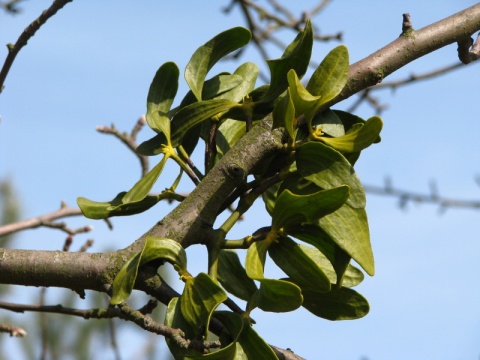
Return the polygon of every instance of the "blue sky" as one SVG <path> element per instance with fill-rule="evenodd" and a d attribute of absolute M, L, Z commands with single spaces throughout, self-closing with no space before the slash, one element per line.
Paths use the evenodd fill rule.
<path fill-rule="evenodd" d="M 157 68 L 166 61 L 175 61 L 182 71 L 194 50 L 217 33 L 234 26 L 245 25 L 237 10 L 226 16 L 220 10 L 229 2 L 179 1 L 171 2 L 141 1 L 94 2 L 90 0 L 71 2 L 43 27 L 20 53 L 11 70 L 0 98 L 0 178 L 9 177 L 13 179 L 23 205 L 22 217 L 27 218 L 55 210 L 62 199 L 74 206 L 77 195 L 105 201 L 135 183 L 140 171 L 136 160 L 115 138 L 95 133 L 96 126 L 115 124 L 121 131 L 130 131 L 138 117 L 144 113 L 148 88 Z M 371 303 L 370 315 L 357 321 L 331 322 L 316 318 L 302 310 L 287 314 L 254 313 L 257 331 L 270 343 L 290 348 L 306 358 L 351 359 L 471 359 L 480 357 L 480 295 L 478 257 L 480 247 L 478 211 L 452 209 L 440 216 L 435 206 L 409 204 L 406 211 L 398 209 L 398 200 L 369 195 L 367 208 L 376 263 L 376 276 L 367 279 L 357 288 Z M 441 77 L 391 91 L 385 90 L 373 94 L 390 107 L 381 115 L 385 123 L 381 143 L 366 150 L 355 167 L 364 184 L 381 185 L 388 175 L 399 188 L 428 193 L 428 182 L 435 180 L 442 196 L 477 200 L 480 190 L 474 179 L 478 173 L 478 135 L 480 131 L 478 112 L 478 63 Z M 351 63 L 359 60 L 395 39 L 401 32 L 402 13 L 410 12 L 414 28 L 420 28 L 472 5 L 474 1 L 396 1 L 382 2 L 367 0 L 358 5 L 334 1 L 313 21 L 323 35 L 344 31 L 343 43 L 349 48 Z M 115 229 L 112 233 L 100 222 L 82 219 L 67 220 L 71 226 L 94 225 L 94 233 L 77 236 L 74 246 L 80 247 L 85 239 L 93 237 L 96 242 L 92 251 L 123 248 L 139 236 L 171 208 L 163 205 L 137 217 L 113 221 Z M 14 42 L 25 26 L 49 5 L 49 1 L 26 1 L 23 14 L 14 17 L 0 14 L 0 44 Z M 386 80 L 399 79 L 456 62 L 456 46 L 452 45 L 407 66 Z M 15 242 L 19 248 L 56 250 L 62 247 L 65 236 L 52 230 L 24 231 Z M 232 232 L 232 238 L 242 237 L 269 222 L 260 203 L 247 216 L 247 220 Z M 194 274 L 206 270 L 206 253 L 194 248 L 189 251 L 189 271 Z M 338 43 L 315 44 L 313 59 L 318 62 Z M 132 325 L 125 324 L 121 337 L 143 341 Z M 241 60 L 261 63 L 256 52 L 250 48 Z M 371 108 L 362 105 L 355 113 L 365 118 L 374 115 Z M 223 63 L 214 70 L 234 70 L 239 63 Z M 310 7 L 314 1 L 297 1 L 297 10 Z M 15 350 L 19 339 L 8 339 L 3 342 Z M 147 139 L 152 133 L 144 128 L 139 140 Z M 23 298 L 22 302 L 35 303 L 37 297 Z M 289 42 L 295 34 L 285 33 L 285 43 Z M 351 100 L 335 107 L 346 110 Z M 6 49 L 2 44 L 0 58 L 6 57 Z M 174 176 L 178 173 L 173 167 L 166 170 Z M 157 191 L 167 186 L 168 182 L 157 185 Z M 182 82 L 179 95 L 187 90 Z M 187 191 L 189 183 L 185 180 L 182 184 Z M 126 348 L 127 357 L 135 351 Z M 280 55 L 272 49 L 271 57 Z"/>

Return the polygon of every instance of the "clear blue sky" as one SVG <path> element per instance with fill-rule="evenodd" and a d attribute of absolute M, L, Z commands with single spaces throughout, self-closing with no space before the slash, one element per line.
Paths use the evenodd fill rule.
<path fill-rule="evenodd" d="M 69 4 L 44 26 L 20 53 L 11 70 L 0 98 L 0 178 L 12 177 L 22 201 L 24 219 L 55 210 L 62 199 L 74 206 L 77 195 L 99 200 L 109 200 L 120 191 L 128 189 L 137 179 L 140 171 L 136 160 L 117 140 L 95 132 L 95 126 L 114 124 L 121 130 L 130 131 L 137 118 L 144 113 L 147 91 L 156 69 L 165 61 L 175 61 L 182 71 L 194 49 L 222 30 L 245 23 L 237 10 L 226 16 L 219 10 L 230 1 L 140 1 L 97 2 L 76 0 Z M 406 211 L 398 210 L 398 200 L 369 195 L 367 208 L 376 263 L 376 276 L 367 279 L 357 288 L 371 303 L 370 315 L 355 321 L 331 322 L 316 318 L 303 310 L 279 315 L 255 311 L 256 329 L 270 343 L 291 349 L 309 359 L 363 359 L 477 359 L 480 355 L 480 294 L 478 256 L 480 252 L 480 211 L 450 210 L 441 216 L 435 206 L 410 204 Z M 385 123 L 381 143 L 366 150 L 357 165 L 357 171 L 364 184 L 381 185 L 388 175 L 399 188 L 428 193 L 428 182 L 436 180 L 441 195 L 458 198 L 477 199 L 480 189 L 473 179 L 478 175 L 478 135 L 480 131 L 478 112 L 478 77 L 480 69 L 476 64 L 441 77 L 399 89 L 394 93 L 387 90 L 374 94 L 390 107 L 381 115 Z M 402 13 L 410 12 L 414 28 L 420 28 L 472 5 L 473 1 L 366 1 L 359 3 L 334 1 L 313 21 L 323 34 L 344 32 L 344 43 L 349 49 L 352 62 L 359 60 L 395 39 L 401 32 Z M 95 232 L 77 237 L 74 248 L 92 236 L 96 241 L 93 251 L 122 248 L 133 241 L 170 209 L 165 204 L 137 217 L 113 220 L 115 231 L 109 232 L 102 222 L 80 219 L 67 220 L 72 227 L 93 224 Z M 6 56 L 5 43 L 14 42 L 25 26 L 50 4 L 50 1 L 25 1 L 23 13 L 13 17 L 0 13 L 0 59 Z M 399 79 L 456 62 L 456 46 L 452 45 L 411 64 L 388 79 Z M 20 248 L 57 250 L 62 247 L 65 236 L 53 230 L 25 231 L 15 242 Z M 231 236 L 240 238 L 269 222 L 260 203 L 247 215 L 247 219 Z M 131 345 L 125 352 L 127 360 L 144 341 L 134 325 L 124 324 L 121 340 L 128 340 Z M 206 270 L 206 253 L 192 248 L 188 268 L 193 274 Z M 316 44 L 313 58 L 318 62 L 338 43 Z M 13 352 L 5 359 L 16 359 L 15 349 L 22 340 L 11 338 L 4 341 Z M 255 51 L 249 49 L 241 61 L 261 61 Z M 374 112 L 366 106 L 357 110 L 357 115 L 367 118 Z M 218 69 L 233 71 L 239 63 L 224 63 Z M 298 12 L 316 2 L 296 1 Z M 22 297 L 21 302 L 36 303 L 36 296 Z M 147 139 L 152 133 L 144 128 L 139 139 Z M 286 33 L 286 44 L 295 35 Z M 348 101 L 336 108 L 348 108 Z M 105 350 L 106 358 L 113 358 L 112 354 Z M 182 82 L 180 93 L 187 91 Z M 47 299 L 55 305 L 55 297 Z"/>

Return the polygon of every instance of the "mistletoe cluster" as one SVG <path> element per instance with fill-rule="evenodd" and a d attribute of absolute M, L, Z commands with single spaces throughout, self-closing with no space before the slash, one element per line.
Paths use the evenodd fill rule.
<path fill-rule="evenodd" d="M 172 339 L 166 340 L 175 358 L 241 359 L 246 358 L 276 359 L 275 353 L 252 328 L 250 314 L 256 308 L 273 312 L 293 311 L 302 306 L 316 316 L 331 320 L 355 319 L 365 316 L 370 308 L 366 299 L 352 288 L 364 280 L 362 271 L 349 263 L 352 259 L 369 275 L 374 275 L 374 263 L 365 208 L 365 193 L 353 167 L 363 149 L 380 140 L 382 121 L 377 116 L 366 120 L 345 112 L 327 109 L 328 102 L 338 95 L 347 82 L 349 66 L 348 52 L 345 46 L 338 46 L 328 54 L 304 86 L 300 80 L 307 71 L 313 44 L 312 25 L 307 21 L 305 28 L 286 49 L 281 58 L 268 61 L 271 77 L 270 84 L 254 88 L 259 72 L 257 65 L 248 62 L 240 66 L 232 73 L 221 73 L 207 79 L 208 71 L 222 58 L 246 45 L 251 40 L 251 33 L 245 28 L 237 27 L 219 34 L 196 50 L 185 70 L 185 79 L 190 89 L 176 108 L 172 108 L 178 88 L 179 68 L 172 62 L 164 63 L 156 73 L 148 92 L 146 121 L 156 135 L 138 147 L 137 153 L 149 156 L 161 155 L 161 160 L 128 191 L 119 193 L 112 201 L 100 203 L 79 197 L 78 204 L 85 216 L 95 219 L 136 214 L 146 210 L 165 199 L 183 201 L 184 197 L 176 192 L 181 176 L 186 173 L 197 186 L 246 133 L 262 123 L 283 134 L 282 146 L 248 174 L 239 167 L 229 168 L 227 176 L 240 178 L 240 183 L 219 208 L 218 215 L 238 200 L 238 205 L 219 228 L 212 231 L 207 242 L 203 240 L 208 249 L 208 272 L 194 276 L 187 271 L 187 259 L 182 239 L 147 236 L 140 250 L 125 263 L 113 282 L 111 305 L 118 305 L 126 301 L 133 289 L 139 269 L 146 264 L 171 262 L 185 284 L 182 295 L 172 299 L 168 305 L 165 324 L 181 330 L 187 339 L 206 339 L 210 322 L 214 319 L 224 325 L 218 349 L 184 347 Z M 257 199 L 262 199 L 272 221 L 239 241 L 227 239 L 228 232 Z M 179 165 L 180 173 L 172 185 L 160 194 L 150 194 L 170 158 Z M 243 313 L 216 310 L 228 297 L 227 292 L 247 303 Z M 205 167 L 203 173 L 192 164 L 190 157 L 201 139 L 205 144 Z M 267 256 L 286 274 L 284 279 L 265 278 L 264 269 Z M 235 249 L 246 249 L 245 261 L 241 261 Z M 250 174 L 255 180 L 246 181 Z"/>

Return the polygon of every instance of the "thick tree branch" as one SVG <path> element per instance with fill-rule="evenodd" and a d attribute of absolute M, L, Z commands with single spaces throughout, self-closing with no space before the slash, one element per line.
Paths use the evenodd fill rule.
<path fill-rule="evenodd" d="M 416 59 L 450 44 L 455 43 L 470 36 L 480 29 L 480 3 L 465 10 L 416 31 L 413 30 L 401 36 L 396 40 L 376 52 L 352 65 L 349 72 L 349 79 L 346 86 L 340 94 L 326 106 L 330 106 L 382 81 L 387 76 L 400 68 Z"/>

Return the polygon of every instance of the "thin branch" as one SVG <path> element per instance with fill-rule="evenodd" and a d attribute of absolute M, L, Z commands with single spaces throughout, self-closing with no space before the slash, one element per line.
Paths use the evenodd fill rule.
<path fill-rule="evenodd" d="M 62 218 L 82 215 L 80 209 L 70 207 L 62 202 L 60 209 L 50 213 L 18 222 L 1 226 L 0 227 L 0 237 L 23 230 L 37 228 L 41 226 L 44 226 L 61 229 L 71 235 L 80 232 L 86 232 L 92 230 L 92 227 L 87 226 L 76 230 L 68 229 L 64 223 L 54 223 L 55 220 Z"/>
<path fill-rule="evenodd" d="M 4 83 L 10 69 L 16 57 L 19 52 L 27 43 L 30 38 L 34 36 L 36 32 L 48 19 L 54 15 L 63 7 L 73 0 L 55 0 L 52 4 L 48 9 L 43 11 L 41 15 L 26 28 L 22 33 L 15 44 L 8 44 L 8 53 L 6 59 L 0 72 L 0 94 L 4 87 Z"/>
<path fill-rule="evenodd" d="M 138 119 L 138 120 L 134 128 L 130 134 L 126 133 L 120 133 L 113 124 L 109 127 L 105 126 L 98 126 L 96 129 L 99 133 L 110 134 L 114 136 L 118 139 L 124 144 L 136 155 L 140 162 L 141 168 L 141 177 L 145 176 L 149 170 L 149 161 L 147 156 L 141 155 L 136 152 L 138 145 L 136 141 L 136 136 L 138 132 L 143 126 L 144 123 L 146 122 L 143 116 Z"/>
<path fill-rule="evenodd" d="M 23 337 L 27 335 L 27 332 L 23 329 L 19 327 L 7 324 L 1 323 L 0 324 L 0 333 L 8 333 L 11 335 L 9 336 L 19 337 Z"/>
<path fill-rule="evenodd" d="M 346 85 L 340 94 L 334 99 L 323 106 L 321 110 L 329 107 L 367 88 L 382 82 L 384 78 L 405 65 L 427 54 L 435 51 L 447 45 L 457 42 L 459 38 L 464 38 L 466 34 L 472 34 L 480 30 L 480 3 L 419 30 L 413 31 L 407 36 L 401 36 L 397 39 L 374 53 L 352 65 L 349 71 L 349 79 Z"/>
<path fill-rule="evenodd" d="M 480 209 L 480 201 L 468 200 L 462 200 L 443 197 L 438 195 L 435 183 L 430 184 L 431 189 L 430 194 L 414 193 L 414 192 L 393 188 L 390 181 L 388 179 L 384 186 L 363 185 L 366 193 L 378 195 L 394 197 L 399 199 L 399 207 L 404 209 L 409 202 L 434 204 L 439 206 L 439 210 L 442 212 L 449 208 L 461 208 L 477 210 Z"/>

